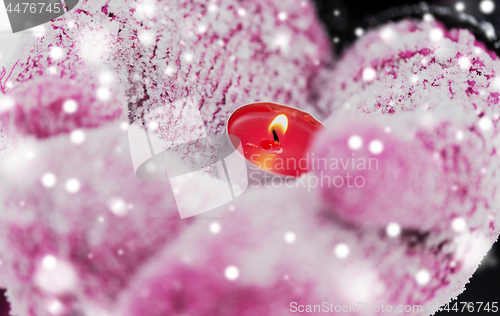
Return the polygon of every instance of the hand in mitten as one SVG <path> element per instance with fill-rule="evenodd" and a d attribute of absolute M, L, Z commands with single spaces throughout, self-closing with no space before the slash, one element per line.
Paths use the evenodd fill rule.
<path fill-rule="evenodd" d="M 2 159 L 1 225 L 3 285 L 7 287 L 14 314 L 25 315 L 69 314 L 80 313 L 92 315 L 113 310 L 117 298 L 135 273 L 160 250 L 167 247 L 193 220 L 179 220 L 172 190 L 167 184 L 148 183 L 135 178 L 125 130 L 130 122 L 147 116 L 148 111 L 188 96 L 195 96 L 208 133 L 222 132 L 228 114 L 239 105 L 264 98 L 306 107 L 309 94 L 309 86 L 321 64 L 330 60 L 328 41 L 315 17 L 312 5 L 297 6 L 293 0 L 277 4 L 266 1 L 252 1 L 241 5 L 230 0 L 208 6 L 205 2 L 153 2 L 119 1 L 101 2 L 81 1 L 73 11 L 48 25 L 46 34 L 39 38 L 27 38 L 10 77 L 1 78 L 6 89 L 0 100 L 2 137 Z M 179 139 L 185 132 L 173 120 L 159 123 L 159 136 L 167 140 Z M 203 183 L 190 188 L 198 202 L 203 203 Z M 282 10 L 288 12 L 288 19 L 282 21 L 277 17 Z M 176 115 L 170 110 L 170 119 Z"/>
<path fill-rule="evenodd" d="M 1 125 L 12 146 L 2 163 L 1 224 L 3 275 L 15 313 L 36 315 L 59 314 L 184 315 L 280 315 L 317 302 L 352 304 L 362 299 L 367 304 L 422 304 L 425 309 L 412 314 L 428 314 L 428 303 L 441 305 L 459 293 L 498 233 L 498 224 L 495 174 L 497 158 L 495 137 L 497 116 L 499 60 L 481 46 L 467 30 L 448 31 L 435 22 L 402 21 L 367 33 L 330 69 L 328 43 L 309 3 L 256 1 L 240 4 L 229 0 L 219 4 L 130 2 L 89 3 L 84 1 L 71 14 L 51 23 L 52 32 L 26 43 L 2 101 Z M 128 121 L 148 118 L 147 112 L 194 94 L 208 133 L 223 132 L 227 116 L 240 104 L 267 99 L 301 107 L 324 118 L 328 129 L 318 136 L 311 150 L 317 164 L 306 177 L 330 179 L 330 185 L 322 185 L 311 192 L 302 188 L 254 189 L 235 201 L 224 221 L 171 220 L 177 215 L 171 187 L 139 181 L 134 176 L 124 131 Z M 158 125 L 158 136 L 171 141 L 185 133 L 172 119 L 175 113 Z M 192 188 L 193 198 L 204 200 L 202 184 Z"/>

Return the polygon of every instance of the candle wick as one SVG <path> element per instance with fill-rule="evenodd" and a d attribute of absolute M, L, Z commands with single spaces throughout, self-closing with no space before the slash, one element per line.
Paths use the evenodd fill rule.
<path fill-rule="evenodd" d="M 277 134 L 274 127 L 273 129 L 272 127 L 272 132 L 275 144 L 279 144 L 280 142 Z"/>

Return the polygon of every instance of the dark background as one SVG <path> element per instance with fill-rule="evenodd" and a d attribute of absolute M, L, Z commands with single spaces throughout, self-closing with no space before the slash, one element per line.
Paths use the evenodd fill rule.
<path fill-rule="evenodd" d="M 368 1 L 344 0 L 314 0 L 317 6 L 318 14 L 325 25 L 332 39 L 338 37 L 338 42 L 333 44 L 338 55 L 356 39 L 354 32 L 355 28 L 360 27 L 367 29 L 388 20 L 401 18 L 405 16 L 421 16 L 421 12 L 417 10 L 421 1 L 382 1 L 374 0 Z M 466 287 L 466 291 L 458 297 L 458 302 L 500 302 L 500 245 L 498 241 L 490 251 Z M 497 34 L 500 33 L 500 1 L 494 0 L 496 7 L 494 12 L 488 15 L 483 15 L 479 9 L 479 0 L 461 0 L 465 7 L 464 13 L 472 15 L 479 21 L 484 20 L 490 22 L 497 29 Z M 460 1 L 437 0 L 426 2 L 430 5 L 446 7 L 450 9 L 445 13 L 443 18 L 447 24 L 452 26 L 456 25 L 465 26 L 456 16 L 455 4 Z M 493 40 L 488 40 L 475 25 L 467 25 L 474 33 L 486 43 L 489 48 L 500 53 L 500 43 Z M 3 300 L 5 291 L 0 292 L 0 316 L 8 316 L 9 305 Z M 464 315 L 471 314 L 451 311 L 452 315 Z M 486 315 L 486 311 L 480 311 L 477 315 Z M 444 311 L 435 315 L 445 315 L 449 313 Z M 338 15 L 334 15 L 334 10 L 338 10 Z M 402 8 L 406 5 L 411 7 Z M 449 14 L 449 19 L 445 16 Z"/>
<path fill-rule="evenodd" d="M 493 0 L 495 4 L 495 11 L 485 16 L 480 10 L 480 0 L 430 0 L 426 1 L 404 0 L 392 1 L 386 0 L 361 1 L 357 0 L 312 0 L 316 5 L 318 14 L 332 38 L 339 37 L 339 42 L 334 45 L 338 55 L 356 39 L 354 32 L 355 28 L 361 27 L 365 30 L 391 20 L 398 20 L 410 16 L 421 18 L 426 9 L 449 27 L 459 26 L 468 28 L 492 50 L 500 56 L 500 40 L 489 40 L 480 29 L 480 27 L 469 22 L 463 21 L 463 15 L 473 16 L 478 22 L 487 21 L 495 27 L 496 33 L 500 34 L 500 0 Z M 455 6 L 459 1 L 465 5 L 465 9 L 460 13 L 455 10 Z M 338 15 L 333 14 L 338 9 Z"/>

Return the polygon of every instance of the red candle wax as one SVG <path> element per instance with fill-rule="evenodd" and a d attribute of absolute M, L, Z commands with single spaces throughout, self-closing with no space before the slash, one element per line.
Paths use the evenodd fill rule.
<path fill-rule="evenodd" d="M 297 177 L 309 171 L 307 160 L 309 156 L 307 152 L 315 134 L 325 127 L 311 115 L 296 108 L 269 102 L 258 102 L 242 106 L 233 112 L 228 121 L 227 128 L 227 133 L 238 137 L 242 144 L 245 158 L 258 167 L 271 173 L 279 175 Z M 282 115 L 286 116 L 284 120 Z"/>

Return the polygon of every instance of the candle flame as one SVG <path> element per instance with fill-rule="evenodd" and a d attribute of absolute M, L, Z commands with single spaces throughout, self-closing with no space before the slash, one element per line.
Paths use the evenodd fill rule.
<path fill-rule="evenodd" d="M 286 131 L 288 127 L 288 120 L 286 115 L 282 114 L 280 114 L 273 120 L 269 127 L 269 131 L 272 131 L 273 128 L 278 130 L 284 134 Z"/>

